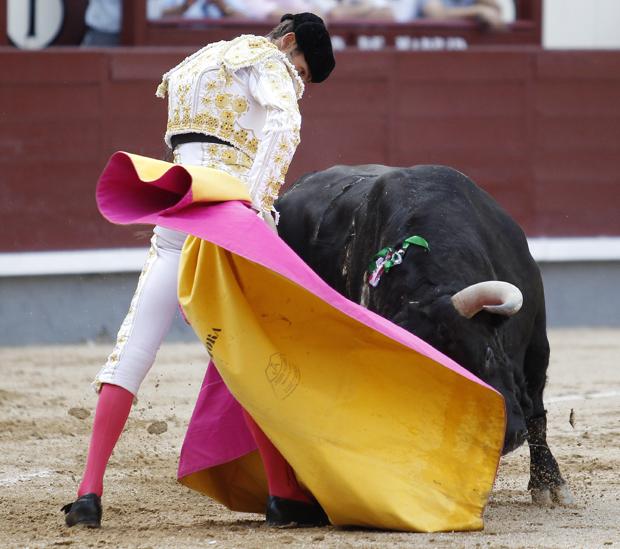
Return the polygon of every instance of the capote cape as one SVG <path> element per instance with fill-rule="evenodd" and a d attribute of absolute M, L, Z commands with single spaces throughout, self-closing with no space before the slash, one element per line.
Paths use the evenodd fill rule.
<path fill-rule="evenodd" d="M 96 187 L 100 212 L 114 224 L 148 223 L 190 233 L 183 249 L 179 274 L 178 297 L 185 316 L 213 358 L 204 382 L 182 451 L 179 469 L 180 481 L 209 495 L 235 510 L 264 512 L 267 491 L 262 463 L 244 423 L 240 405 L 246 409 L 292 466 L 301 482 L 313 493 L 335 525 L 353 525 L 411 531 L 475 530 L 483 528 L 482 514 L 497 471 L 505 429 L 504 400 L 499 393 L 419 338 L 337 293 L 325 283 L 248 207 L 250 198 L 242 182 L 221 171 L 197 166 L 182 166 L 121 152 L 112 155 Z"/>

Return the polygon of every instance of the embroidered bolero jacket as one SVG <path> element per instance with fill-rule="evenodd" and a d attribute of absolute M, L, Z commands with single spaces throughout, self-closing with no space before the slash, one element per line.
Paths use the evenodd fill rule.
<path fill-rule="evenodd" d="M 168 95 L 168 119 L 165 140 L 168 145 L 172 136 L 192 132 L 205 133 L 229 142 L 249 157 L 252 163 L 246 178 L 254 208 L 264 213 L 271 211 L 299 141 L 301 118 L 297 102 L 304 92 L 304 84 L 285 54 L 266 38 L 252 35 L 243 35 L 231 41 L 212 43 L 190 56 L 164 75 L 155 95 L 162 98 Z"/>

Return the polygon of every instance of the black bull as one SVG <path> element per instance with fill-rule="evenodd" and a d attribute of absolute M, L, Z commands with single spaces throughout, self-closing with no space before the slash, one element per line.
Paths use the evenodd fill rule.
<path fill-rule="evenodd" d="M 350 299 L 365 306 L 418 336 L 497 389 L 504 396 L 508 418 L 504 453 L 511 451 L 527 440 L 530 448 L 530 490 L 537 503 L 570 503 L 571 497 L 546 441 L 546 419 L 543 396 L 549 357 L 543 287 L 539 269 L 530 254 L 524 232 L 492 198 L 461 173 L 443 166 L 418 166 L 411 168 L 393 168 L 376 165 L 338 166 L 302 177 L 277 202 L 276 207 L 280 212 L 279 234 L 327 283 Z M 375 288 L 368 284 L 369 264 L 377 252 L 386 247 L 397 248 L 413 234 L 428 240 L 429 250 L 413 245 L 407 249 L 402 262 L 383 275 Z M 506 281 L 521 290 L 523 304 L 501 305 L 502 300 L 486 291 L 466 297 L 471 303 L 457 310 L 458 299 L 452 298 L 460 291 L 482 281 Z M 481 309 L 486 301 L 495 308 Z"/>

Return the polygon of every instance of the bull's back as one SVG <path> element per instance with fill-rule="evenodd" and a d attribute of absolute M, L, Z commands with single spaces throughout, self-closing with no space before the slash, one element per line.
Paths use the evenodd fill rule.
<path fill-rule="evenodd" d="M 409 168 L 395 168 L 378 165 L 336 166 L 327 170 L 303 176 L 281 197 L 276 206 L 281 214 L 279 233 L 300 255 L 315 258 L 325 253 L 332 254 L 352 236 L 365 238 L 369 246 L 396 245 L 404 225 L 424 233 L 425 238 L 436 242 L 441 247 L 469 249 L 475 246 L 481 253 L 492 250 L 489 256 L 506 258 L 509 250 L 522 252 L 528 248 L 522 230 L 502 208 L 486 193 L 460 172 L 444 166 L 417 166 Z M 385 242 L 370 242 L 377 232 Z"/>
<path fill-rule="evenodd" d="M 278 231 L 282 238 L 330 285 L 351 299 L 358 300 L 362 290 L 363 273 L 373 255 L 383 247 L 399 245 L 407 237 L 416 234 L 429 240 L 431 252 L 424 261 L 417 263 L 414 277 L 407 275 L 407 285 L 418 284 L 422 293 L 433 287 L 444 293 L 454 292 L 482 280 L 505 280 L 528 292 L 528 303 L 540 303 L 542 299 L 542 285 L 538 269 L 529 252 L 525 236 L 519 226 L 497 203 L 494 199 L 460 172 L 445 166 L 427 165 L 404 168 L 395 168 L 378 165 L 338 166 L 301 177 L 281 198 L 275 207 L 282 213 Z M 395 284 L 404 274 L 404 269 L 400 268 L 390 278 Z"/>
<path fill-rule="evenodd" d="M 311 173 L 303 176 L 292 185 L 282 197 L 276 202 L 276 209 L 281 213 L 281 222 L 279 230 L 292 238 L 299 238 L 311 236 L 316 232 L 316 228 L 333 219 L 328 213 L 338 209 L 342 216 L 350 215 L 365 199 L 370 189 L 379 176 L 390 172 L 393 168 L 379 165 L 345 166 L 338 165 L 323 171 Z"/>
<path fill-rule="evenodd" d="M 336 280 L 340 271 L 341 253 L 355 231 L 356 217 L 365 216 L 368 195 L 379 177 L 390 172 L 393 168 L 379 165 L 365 165 L 363 166 L 335 166 L 327 170 L 306 175 L 299 179 L 278 201 L 275 206 L 280 213 L 279 234 L 319 275 L 338 290 L 342 290 Z"/>

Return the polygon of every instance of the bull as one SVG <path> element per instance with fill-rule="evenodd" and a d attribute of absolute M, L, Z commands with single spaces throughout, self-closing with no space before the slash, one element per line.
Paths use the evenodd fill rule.
<path fill-rule="evenodd" d="M 570 504 L 573 499 L 546 440 L 547 425 L 543 397 L 550 352 L 546 331 L 544 292 L 540 272 L 529 252 L 526 237 L 517 223 L 487 194 L 462 173 L 448 167 L 432 165 L 401 168 L 373 165 L 339 166 L 303 176 L 277 201 L 276 208 L 281 214 L 278 233 L 332 288 L 416 335 L 498 390 L 504 397 L 507 415 L 504 455 L 528 441 L 530 453 L 530 489 L 534 504 Z"/>

